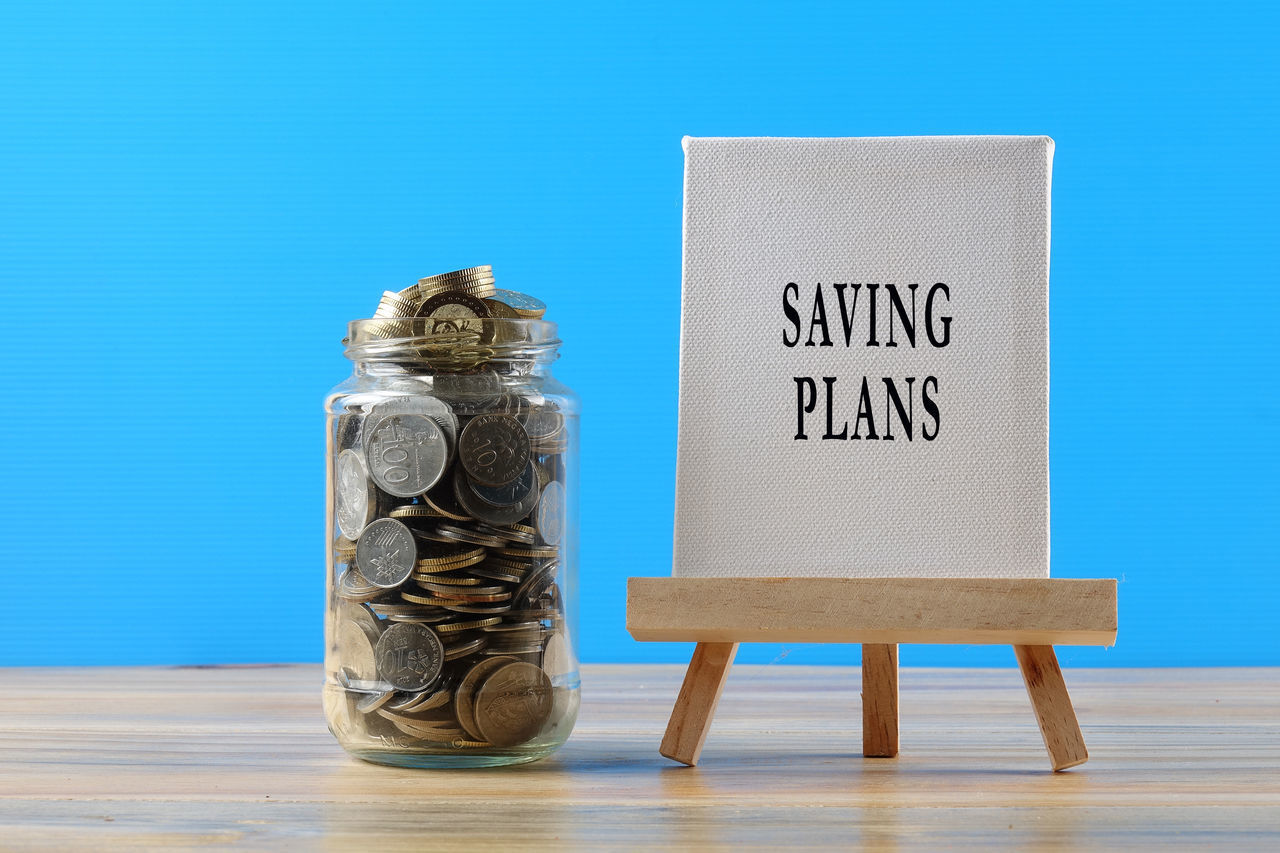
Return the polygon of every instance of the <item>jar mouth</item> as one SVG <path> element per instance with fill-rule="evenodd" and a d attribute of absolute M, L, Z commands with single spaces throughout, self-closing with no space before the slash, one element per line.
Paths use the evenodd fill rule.
<path fill-rule="evenodd" d="M 557 337 L 557 323 L 537 319 L 482 318 L 371 318 L 350 321 L 344 344 L 346 357 L 357 362 L 400 362 L 408 364 L 424 364 L 442 369 L 462 369 L 496 361 L 548 362 L 555 359 L 561 340 Z"/>

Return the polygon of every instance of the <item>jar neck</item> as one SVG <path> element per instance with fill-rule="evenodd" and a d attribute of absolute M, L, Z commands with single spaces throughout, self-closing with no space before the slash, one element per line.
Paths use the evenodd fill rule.
<path fill-rule="evenodd" d="M 483 371 L 516 377 L 550 376 L 550 365 L 556 360 L 560 343 L 554 323 L 539 320 L 479 318 L 445 324 L 428 318 L 356 320 L 349 324 L 345 355 L 354 362 L 356 375 L 384 375 L 388 376 L 454 374 Z"/>
<path fill-rule="evenodd" d="M 515 379 L 526 378 L 533 379 L 552 377 L 551 360 L 527 361 L 503 360 L 489 360 L 467 370 L 448 370 L 435 368 L 425 360 L 407 361 L 388 359 L 353 360 L 353 372 L 355 376 L 388 377 L 425 376 L 445 374 L 454 375 L 482 370 Z"/>

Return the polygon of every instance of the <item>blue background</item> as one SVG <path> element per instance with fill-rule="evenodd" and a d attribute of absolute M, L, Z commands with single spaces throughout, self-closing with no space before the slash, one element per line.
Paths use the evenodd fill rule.
<path fill-rule="evenodd" d="M 339 345 L 347 319 L 369 315 L 380 293 L 441 270 L 492 262 L 501 283 L 545 298 L 567 341 L 558 371 L 584 397 L 581 648 L 586 661 L 680 660 L 688 648 L 634 643 L 623 630 L 625 577 L 670 572 L 680 263 L 682 135 L 1048 134 L 1056 138 L 1052 268 L 1052 538 L 1055 575 L 1120 578 L 1121 632 L 1116 649 L 1062 649 L 1073 665 L 1280 664 L 1276 635 L 1277 313 L 1276 21 L 1267 5 L 1146 3 L 687 4 L 364 4 L 223 2 L 8 4 L 0 15 L 0 328 L 3 335 L 5 616 L 0 621 L 0 664 L 179 663 L 318 660 L 322 644 L 322 396 L 349 371 Z M 906 647 L 907 664 L 1012 664 L 1009 649 Z M 742 661 L 852 662 L 856 647 L 750 647 Z"/>

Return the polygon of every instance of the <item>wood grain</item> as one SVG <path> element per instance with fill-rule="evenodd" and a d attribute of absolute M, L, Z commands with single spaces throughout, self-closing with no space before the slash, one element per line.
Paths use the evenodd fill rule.
<path fill-rule="evenodd" d="M 899 665 L 897 644 L 863 644 L 862 649 L 862 731 L 863 753 L 865 757 L 889 758 L 896 757 L 899 749 Z"/>
<path fill-rule="evenodd" d="M 1113 645 L 1117 632 L 1116 582 L 1110 579 L 800 578 L 632 578 L 628 582 L 627 629 L 636 640 L 712 642 L 936 643 L 1051 645 Z"/>
<path fill-rule="evenodd" d="M 563 750 L 543 762 L 507 770 L 413 771 L 367 765 L 344 755 L 323 726 L 319 666 L 206 669 L 0 669 L 0 847 L 6 850 L 267 849 L 401 850 L 618 848 L 656 850 L 704 847 L 938 849 L 1280 849 L 1280 669 L 1088 670 L 1070 668 L 1070 649 L 1059 650 L 1071 681 L 1071 693 L 1092 752 L 1088 765 L 1063 773 L 1046 773 L 1042 742 L 1013 659 L 1000 670 L 900 670 L 903 751 L 895 761 L 866 760 L 861 755 L 856 668 L 735 665 L 730 673 L 700 766 L 685 769 L 661 757 L 655 749 L 682 680 L 680 666 L 586 666 L 583 675 L 584 706 L 578 728 Z"/>
<path fill-rule="evenodd" d="M 661 755 L 689 766 L 696 765 L 709 731 L 718 702 L 738 647 L 736 643 L 699 643 L 696 647 L 671 714 L 659 751 Z"/>
<path fill-rule="evenodd" d="M 1088 752 L 1054 650 L 1051 646 L 1028 646 L 1018 645 L 1013 648 L 1053 769 L 1058 771 L 1082 764 L 1088 760 Z"/>

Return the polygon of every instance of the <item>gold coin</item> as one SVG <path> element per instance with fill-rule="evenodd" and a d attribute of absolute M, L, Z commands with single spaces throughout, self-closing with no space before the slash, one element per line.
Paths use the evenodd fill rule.
<path fill-rule="evenodd" d="M 423 301 L 445 292 L 461 292 L 481 298 L 493 296 L 495 292 L 495 281 L 491 267 L 485 265 L 422 278 L 417 282 L 418 298 Z"/>
<path fill-rule="evenodd" d="M 499 553 L 503 555 L 536 558 L 543 558 L 557 556 L 559 552 L 558 548 L 539 548 L 535 547 L 523 548 L 513 546 L 499 549 Z"/>
<path fill-rule="evenodd" d="M 438 585 L 443 586 L 458 587 L 458 592 L 465 592 L 467 588 L 481 585 L 488 582 L 476 577 L 466 576 L 461 577 L 444 575 L 432 575 L 429 582 Z"/>
<path fill-rule="evenodd" d="M 427 283 L 429 284 L 437 282 L 462 278 L 487 277 L 493 277 L 492 265 L 480 265 L 472 267 L 424 277 L 418 280 L 419 284 Z"/>
<path fill-rule="evenodd" d="M 471 550 L 449 555 L 422 558 L 417 561 L 417 565 L 428 566 L 438 566 L 462 563 L 478 558 L 483 559 L 486 554 L 486 548 L 478 547 Z"/>
<path fill-rule="evenodd" d="M 516 310 L 505 303 L 494 299 L 484 299 L 485 304 L 489 309 L 492 317 L 500 319 L 520 319 L 521 315 Z"/>
<path fill-rule="evenodd" d="M 440 576 L 457 570 L 455 567 L 435 567 L 415 568 L 411 574 L 411 578 L 416 582 L 434 582 L 438 580 Z"/>
<path fill-rule="evenodd" d="M 457 504 L 450 489 L 435 497 L 430 493 L 426 493 L 421 496 L 424 502 L 429 506 L 439 512 L 441 516 L 457 521 L 472 521 L 471 517 L 465 514 Z"/>
<path fill-rule="evenodd" d="M 415 564 L 415 571 L 427 574 L 460 570 L 477 564 L 486 560 L 486 554 L 468 556 L 466 559 L 437 563 L 419 562 Z"/>
<path fill-rule="evenodd" d="M 408 602 L 418 604 L 438 606 L 457 603 L 450 599 L 421 595 L 401 590 L 400 597 Z"/>
<path fill-rule="evenodd" d="M 373 316 L 379 319 L 393 319 L 412 318 L 416 315 L 417 307 L 417 301 L 403 298 L 399 293 L 392 291 L 385 291 Z"/>
<path fill-rule="evenodd" d="M 443 513 L 425 504 L 419 504 L 417 505 L 406 505 L 393 508 L 388 514 L 389 517 L 394 518 L 433 517 L 439 518 L 446 517 Z"/>
<path fill-rule="evenodd" d="M 437 624 L 434 628 L 439 633 L 450 633 L 462 631 L 479 629 L 490 626 L 500 624 L 502 621 L 501 617 L 496 616 L 483 619 L 461 622 Z"/>

